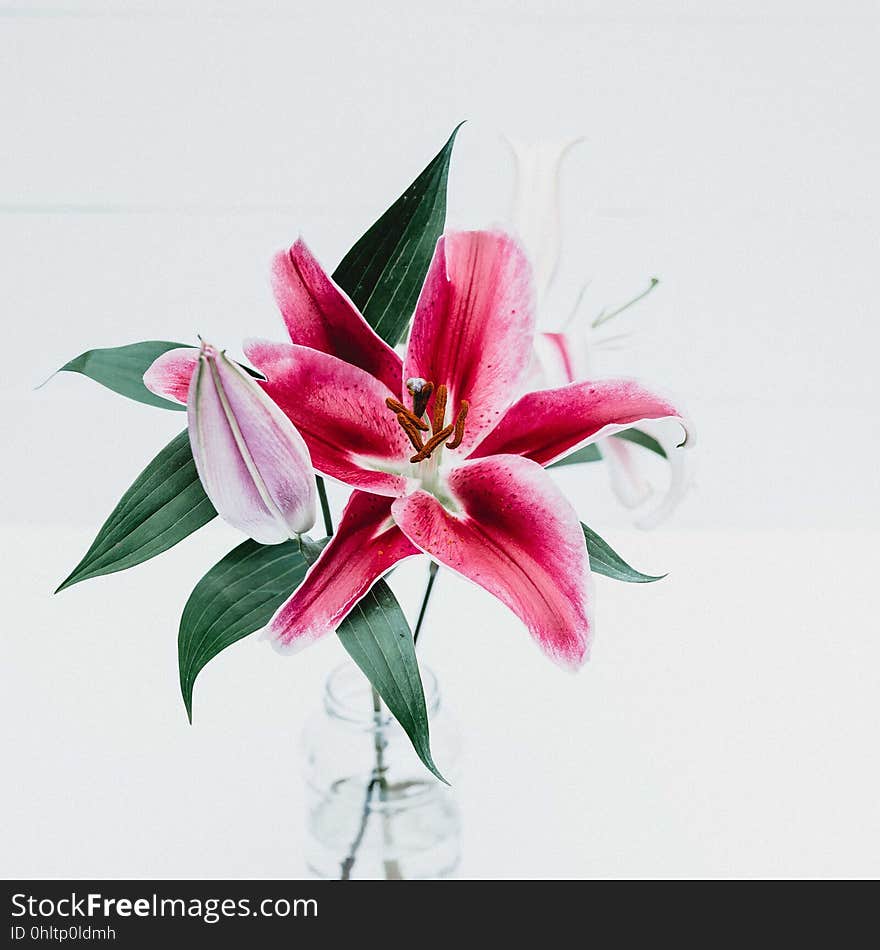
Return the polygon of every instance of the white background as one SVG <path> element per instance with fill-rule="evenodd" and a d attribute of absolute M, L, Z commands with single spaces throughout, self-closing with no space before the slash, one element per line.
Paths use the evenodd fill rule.
<path fill-rule="evenodd" d="M 630 529 L 597 465 L 561 476 L 580 513 L 636 565 L 671 576 L 645 588 L 597 580 L 598 636 L 590 665 L 574 678 L 548 665 L 500 603 L 446 574 L 441 576 L 424 649 L 465 729 L 468 754 L 460 794 L 466 820 L 463 877 L 743 876 L 876 876 L 880 835 L 877 692 L 878 391 L 877 6 L 871 2 L 556 0 L 341 3 L 45 3 L 0 5 L 0 295 L 3 344 L 2 590 L 3 876 L 254 877 L 300 875 L 302 813 L 297 736 L 341 650 L 332 637 L 290 659 L 247 639 L 214 660 L 196 684 L 196 725 L 188 727 L 177 690 L 176 633 L 179 611 L 197 578 L 240 539 L 218 522 L 151 563 L 50 596 L 142 465 L 180 429 L 181 417 L 125 401 L 81 377 L 64 375 L 33 391 L 52 370 L 84 349 L 145 339 L 192 339 L 197 331 L 233 348 L 242 336 L 282 334 L 265 279 L 270 254 L 302 232 L 329 269 L 465 118 L 450 177 L 450 225 L 480 227 L 505 220 L 513 172 L 501 135 L 586 139 L 563 169 L 565 247 L 554 305 L 562 313 L 586 277 L 595 309 L 624 299 L 657 273 L 663 284 L 633 317 L 635 344 L 602 370 L 640 375 L 680 394 L 698 425 L 697 486 L 673 519 L 649 535 Z M 414 565 L 397 584 L 411 610 L 424 566 Z"/>

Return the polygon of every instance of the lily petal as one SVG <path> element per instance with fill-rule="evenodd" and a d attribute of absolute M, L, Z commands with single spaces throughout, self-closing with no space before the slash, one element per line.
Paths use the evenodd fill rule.
<path fill-rule="evenodd" d="M 681 424 L 687 436 L 688 426 L 679 410 L 666 399 L 647 390 L 636 381 L 623 379 L 579 381 L 559 388 L 527 393 L 511 406 L 496 427 L 474 451 L 471 457 L 485 457 L 497 454 L 517 454 L 546 465 L 585 445 L 620 431 L 644 420 L 675 417 Z"/>
<path fill-rule="evenodd" d="M 541 333 L 536 335 L 534 343 L 534 356 L 530 369 L 529 378 L 530 390 L 560 387 L 580 379 L 588 378 L 588 370 L 586 358 L 586 346 L 577 346 L 571 334 L 557 333 Z"/>
<path fill-rule="evenodd" d="M 421 553 L 394 524 L 390 515 L 391 499 L 355 490 L 346 506 L 336 532 L 297 590 L 278 610 L 262 633 L 281 651 L 296 651 L 324 634 L 335 630 L 356 604 L 382 576 L 401 560 Z"/>
<path fill-rule="evenodd" d="M 319 472 L 357 488 L 383 495 L 396 497 L 406 491 L 407 479 L 401 472 L 409 467 L 412 446 L 384 400 L 393 394 L 384 384 L 364 370 L 335 357 L 307 347 L 267 341 L 249 341 L 244 345 L 247 356 L 266 378 L 262 387 L 293 423 L 308 445 L 313 464 Z"/>
<path fill-rule="evenodd" d="M 257 383 L 235 364 L 212 347 L 203 345 L 191 383 L 187 407 L 190 438 L 195 464 L 206 493 L 222 518 L 260 543 L 274 545 L 309 530 L 314 525 L 316 509 L 315 486 L 311 463 L 305 443 L 290 421 L 262 390 Z"/>
<path fill-rule="evenodd" d="M 399 399 L 402 375 L 402 362 L 397 353 L 377 335 L 344 292 L 333 281 L 320 265 L 303 240 L 299 239 L 288 251 L 276 254 L 272 268 L 272 285 L 276 301 L 281 311 L 292 342 L 319 350 L 359 367 L 382 381 Z"/>
<path fill-rule="evenodd" d="M 475 231 L 471 232 L 449 232 L 439 240 L 416 309 L 404 367 L 404 378 L 422 378 L 434 383 L 435 393 L 441 384 L 446 384 L 451 413 L 456 413 L 463 399 L 470 405 L 459 453 L 467 454 L 496 423 L 517 393 L 531 358 L 534 323 L 534 296 L 529 263 L 514 239 L 500 232 Z"/>
<path fill-rule="evenodd" d="M 607 465 L 612 489 L 623 506 L 629 509 L 635 509 L 648 501 L 653 493 L 653 489 L 640 470 L 635 456 L 639 449 L 630 443 L 618 438 L 612 437 L 602 442 L 602 453 Z"/>
<path fill-rule="evenodd" d="M 191 380 L 195 369 L 199 361 L 199 348 L 188 347 L 168 350 L 154 361 L 144 375 L 143 379 L 145 387 L 155 394 L 186 405 Z"/>
<path fill-rule="evenodd" d="M 516 165 L 516 174 L 513 205 L 511 211 L 514 231 L 518 234 L 534 264 L 538 294 L 543 299 L 551 287 L 558 263 L 561 241 L 559 186 L 560 166 L 567 153 L 584 139 L 552 140 L 523 140 L 508 137 L 507 141 L 513 153 Z"/>
<path fill-rule="evenodd" d="M 410 540 L 438 561 L 486 589 L 507 605 L 525 624 L 544 652 L 558 664 L 574 670 L 586 660 L 592 627 L 590 612 L 592 584 L 584 535 L 575 511 L 547 474 L 534 462 L 514 456 L 498 456 L 458 466 L 449 476 L 448 487 L 460 511 L 452 514 L 432 495 L 422 490 L 393 502 L 393 518 Z"/>
<path fill-rule="evenodd" d="M 677 447 L 675 435 L 663 422 L 657 423 L 645 423 L 640 427 L 659 442 L 666 454 L 669 472 L 669 478 L 664 489 L 658 490 L 643 474 L 640 463 L 646 454 L 644 449 L 623 440 L 613 438 L 603 442 L 602 448 L 609 465 L 612 488 L 625 506 L 636 509 L 634 520 L 636 527 L 647 529 L 653 528 L 672 514 L 689 489 L 693 472 L 693 463 L 690 454 Z"/>

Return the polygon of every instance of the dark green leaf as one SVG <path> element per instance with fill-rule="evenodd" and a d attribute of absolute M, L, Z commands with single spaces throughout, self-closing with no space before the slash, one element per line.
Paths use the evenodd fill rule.
<path fill-rule="evenodd" d="M 635 583 L 648 583 L 662 579 L 667 575 L 651 576 L 637 571 L 624 561 L 602 538 L 586 525 L 582 524 L 590 560 L 591 569 L 595 572 L 617 580 Z"/>
<path fill-rule="evenodd" d="M 666 459 L 667 455 L 660 443 L 655 438 L 636 428 L 631 428 L 615 434 L 613 437 L 625 440 L 638 445 L 655 453 Z M 551 464 L 548 468 L 552 468 L 574 464 L 599 461 L 602 457 L 599 447 L 594 442 Z"/>
<path fill-rule="evenodd" d="M 156 359 L 168 350 L 192 346 L 188 344 L 164 341 L 146 341 L 124 346 L 90 350 L 73 359 L 60 368 L 58 372 L 75 372 L 87 376 L 115 392 L 137 401 L 153 406 L 174 410 L 184 410 L 186 406 L 153 394 L 143 383 L 143 375 Z M 252 376 L 263 379 L 262 375 L 248 366 L 241 367 Z"/>
<path fill-rule="evenodd" d="M 370 324 L 383 339 L 394 347 L 402 338 L 413 312 L 437 241 L 445 225 L 447 180 L 453 145 L 460 124 L 439 153 L 394 204 L 371 226 L 346 255 L 332 276 L 348 294 Z"/>
<path fill-rule="evenodd" d="M 590 444 L 562 458 L 548 466 L 548 468 L 553 468 L 567 465 L 597 461 L 601 460 L 602 456 L 598 447 L 596 444 Z"/>
<path fill-rule="evenodd" d="M 193 683 L 203 667 L 224 648 L 264 626 L 302 581 L 308 566 L 316 560 L 327 541 L 314 542 L 304 538 L 301 546 L 296 540 L 268 547 L 249 540 L 235 548 L 203 577 L 187 601 L 181 620 L 178 642 L 181 690 L 191 719 Z M 356 664 L 360 667 L 408 735 L 420 759 L 442 781 L 430 753 L 427 710 L 410 629 L 395 597 L 383 580 L 378 582 L 341 624 L 336 633 Z"/>
<path fill-rule="evenodd" d="M 430 750 L 427 708 L 417 663 L 412 633 L 395 596 L 386 583 L 380 580 L 355 607 L 337 630 L 337 634 L 351 657 L 364 673 L 409 737 L 419 758 L 438 779 L 445 781 L 433 761 Z"/>
<path fill-rule="evenodd" d="M 188 716 L 192 722 L 192 696 L 195 680 L 202 668 L 222 650 L 268 623 L 274 613 L 300 584 L 309 565 L 304 556 L 298 541 L 292 540 L 276 545 L 263 545 L 248 539 L 234 549 L 206 573 L 193 590 L 185 606 L 180 623 L 178 641 L 180 685 Z"/>
<path fill-rule="evenodd" d="M 184 406 L 156 395 L 146 388 L 143 382 L 143 374 L 158 357 L 169 350 L 188 346 L 182 343 L 163 341 L 148 341 L 118 347 L 95 349 L 83 353 L 62 366 L 58 372 L 75 372 L 87 376 L 115 392 L 137 401 L 150 405 L 175 410 L 184 410 Z"/>
<path fill-rule="evenodd" d="M 668 458 L 667 454 L 660 443 L 654 438 L 648 434 L 636 428 L 631 428 L 618 433 L 614 437 L 626 440 L 643 447 L 657 454 L 663 458 Z"/>
<path fill-rule="evenodd" d="M 103 526 L 85 556 L 56 592 L 86 579 L 123 570 L 143 562 L 165 551 L 214 518 L 216 511 L 203 490 L 193 460 L 188 434 L 185 430 L 172 440 L 149 464 L 124 495 Z"/>

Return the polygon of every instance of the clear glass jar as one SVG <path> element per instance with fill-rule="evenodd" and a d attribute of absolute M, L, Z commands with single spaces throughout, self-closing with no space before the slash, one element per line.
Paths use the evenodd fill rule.
<path fill-rule="evenodd" d="M 383 705 L 375 712 L 371 687 L 363 673 L 354 664 L 346 664 L 331 672 L 325 687 L 324 710 L 309 721 L 303 733 L 307 811 L 306 860 L 310 874 L 321 879 L 437 879 L 450 877 L 459 863 L 460 817 L 453 790 L 436 779 L 418 759 L 406 734 Z M 432 753 L 439 769 L 449 781 L 454 783 L 460 750 L 460 737 L 456 723 L 441 704 L 436 677 L 428 668 L 421 671 L 429 718 Z"/>

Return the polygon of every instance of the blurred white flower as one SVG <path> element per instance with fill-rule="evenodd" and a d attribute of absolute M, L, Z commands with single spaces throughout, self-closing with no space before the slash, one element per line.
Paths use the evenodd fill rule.
<path fill-rule="evenodd" d="M 547 331 L 536 336 L 535 353 L 527 388 L 554 387 L 599 375 L 602 351 L 626 349 L 632 333 L 620 330 L 616 319 L 656 288 L 659 281 L 653 277 L 646 288 L 621 306 L 601 309 L 592 319 L 584 317 L 584 299 L 590 282 L 586 281 L 567 315 L 555 319 L 545 303 L 557 270 L 562 240 L 559 174 L 564 158 L 582 139 L 532 141 L 506 138 L 515 159 L 516 175 L 510 221 L 533 264 L 538 297 L 539 323 Z M 623 506 L 633 510 L 636 527 L 652 528 L 673 512 L 688 489 L 691 477 L 690 454 L 677 450 L 679 431 L 662 423 L 646 422 L 638 427 L 647 438 L 613 436 L 601 441 L 599 451 L 608 466 L 612 489 Z M 669 476 L 665 485 L 654 485 L 645 472 L 645 452 L 651 450 L 667 459 Z"/>

